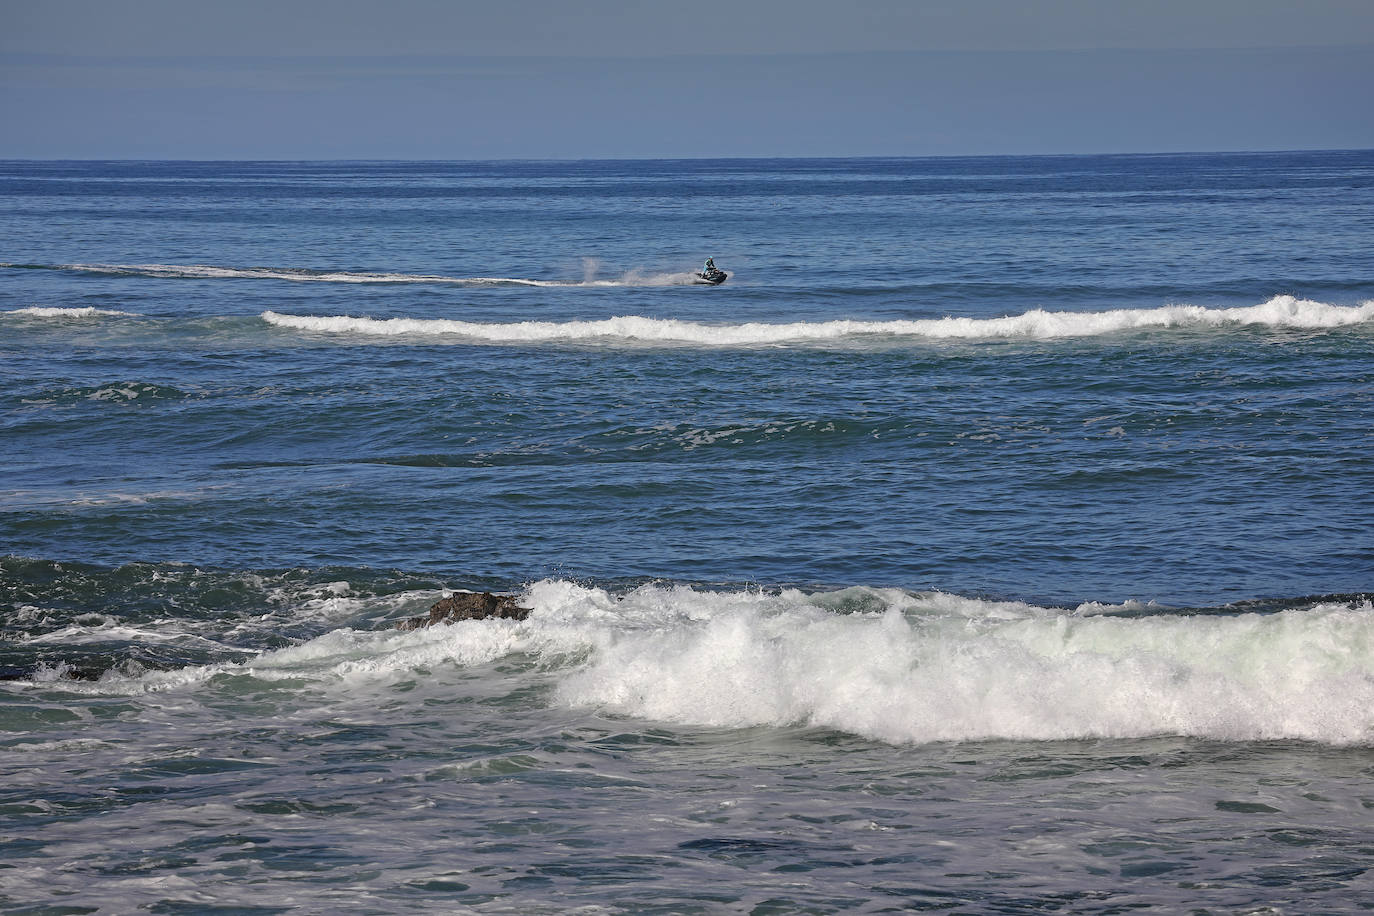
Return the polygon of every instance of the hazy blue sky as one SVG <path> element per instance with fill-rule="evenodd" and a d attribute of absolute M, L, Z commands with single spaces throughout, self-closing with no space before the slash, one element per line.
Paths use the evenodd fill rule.
<path fill-rule="evenodd" d="M 224 3 L 154 0 L 0 0 L 0 158 L 518 158 L 893 155 L 1374 147 L 1374 0 L 848 0 L 705 0 L 695 3 L 612 0 L 465 2 L 429 0 L 238 0 Z"/>

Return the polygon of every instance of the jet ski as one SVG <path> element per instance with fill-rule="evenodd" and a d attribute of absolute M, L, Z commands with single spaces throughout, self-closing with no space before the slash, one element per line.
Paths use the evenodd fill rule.
<path fill-rule="evenodd" d="M 727 273 L 713 267 L 711 270 L 696 273 L 694 282 L 699 285 L 718 285 L 724 282 L 728 277 Z"/>

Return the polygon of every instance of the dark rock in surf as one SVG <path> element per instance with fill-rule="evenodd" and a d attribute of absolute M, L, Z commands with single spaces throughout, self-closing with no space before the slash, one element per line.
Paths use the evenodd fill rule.
<path fill-rule="evenodd" d="M 432 606 L 428 616 L 420 616 L 401 621 L 395 626 L 402 630 L 414 630 L 442 623 L 449 623 L 462 620 L 501 619 L 525 620 L 532 611 L 518 605 L 514 596 L 487 593 L 460 592 L 441 599 Z"/>

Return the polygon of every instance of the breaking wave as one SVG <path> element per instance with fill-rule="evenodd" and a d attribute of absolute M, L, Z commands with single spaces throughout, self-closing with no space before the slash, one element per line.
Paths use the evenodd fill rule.
<path fill-rule="evenodd" d="M 285 315 L 266 310 L 261 318 L 273 326 L 309 332 L 406 337 L 449 336 L 496 343 L 614 340 L 718 346 L 737 346 L 823 342 L 868 337 L 953 339 L 982 339 L 1005 338 L 1047 339 L 1088 337 L 1133 330 L 1180 328 L 1202 329 L 1251 326 L 1303 329 L 1330 329 L 1366 323 L 1374 319 L 1374 300 L 1358 306 L 1331 305 L 1284 295 L 1255 306 L 1226 308 L 1174 305 L 1150 309 L 1122 309 L 1094 312 L 1052 312 L 1036 309 L 1019 315 L 986 319 L 958 317 L 886 321 L 834 320 L 817 322 L 718 324 L 637 316 L 562 322 L 534 321 L 486 323 L 441 319 Z"/>
<path fill-rule="evenodd" d="M 1009 602 L 990 603 L 945 595 L 886 592 L 730 597 L 676 590 L 629 596 L 622 604 L 653 606 L 655 619 L 601 629 L 592 636 L 589 660 L 558 684 L 559 701 L 639 717 L 718 727 L 797 725 L 829 728 L 892 743 L 1002 739 L 1051 740 L 1179 735 L 1229 740 L 1303 739 L 1343 745 L 1374 742 L 1374 607 L 1336 604 L 1270 614 L 1209 615 L 1137 614 L 1128 607 L 1087 606 L 1067 611 Z M 535 589 L 536 614 L 577 616 L 581 606 L 606 606 L 603 596 L 556 583 Z"/>
<path fill-rule="evenodd" d="M 446 668 L 469 669 L 501 661 L 508 690 L 525 691 L 533 680 L 548 685 L 542 702 L 629 717 L 713 728 L 798 727 L 826 728 L 893 744 L 1000 739 L 1053 740 L 1186 736 L 1228 741 L 1303 740 L 1336 745 L 1374 744 L 1374 607 L 1360 595 L 1296 602 L 1274 612 L 1186 613 L 1136 603 L 1063 609 L 885 589 L 851 588 L 835 592 L 730 592 L 651 584 L 621 595 L 560 580 L 544 580 L 529 587 L 520 600 L 534 611 L 527 620 L 470 621 L 411 632 L 342 628 L 245 661 L 123 677 L 117 674 L 75 689 L 118 693 L 210 688 L 216 675 L 231 673 L 282 683 L 306 682 L 352 694 Z"/>

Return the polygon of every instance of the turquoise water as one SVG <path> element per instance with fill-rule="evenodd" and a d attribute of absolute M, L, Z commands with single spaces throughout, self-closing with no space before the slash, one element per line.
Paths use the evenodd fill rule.
<path fill-rule="evenodd" d="M 1374 357 L 1374 153 L 1114 157 L 525 163 L 0 163 L 0 774 L 0 902 L 36 912 L 519 911 L 875 911 L 1354 910 L 1374 905 L 1367 823 L 1374 716 Z M 403 633 L 388 628 L 456 588 L 519 592 L 532 616 Z M 707 254 L 732 276 L 719 288 L 690 283 Z"/>

